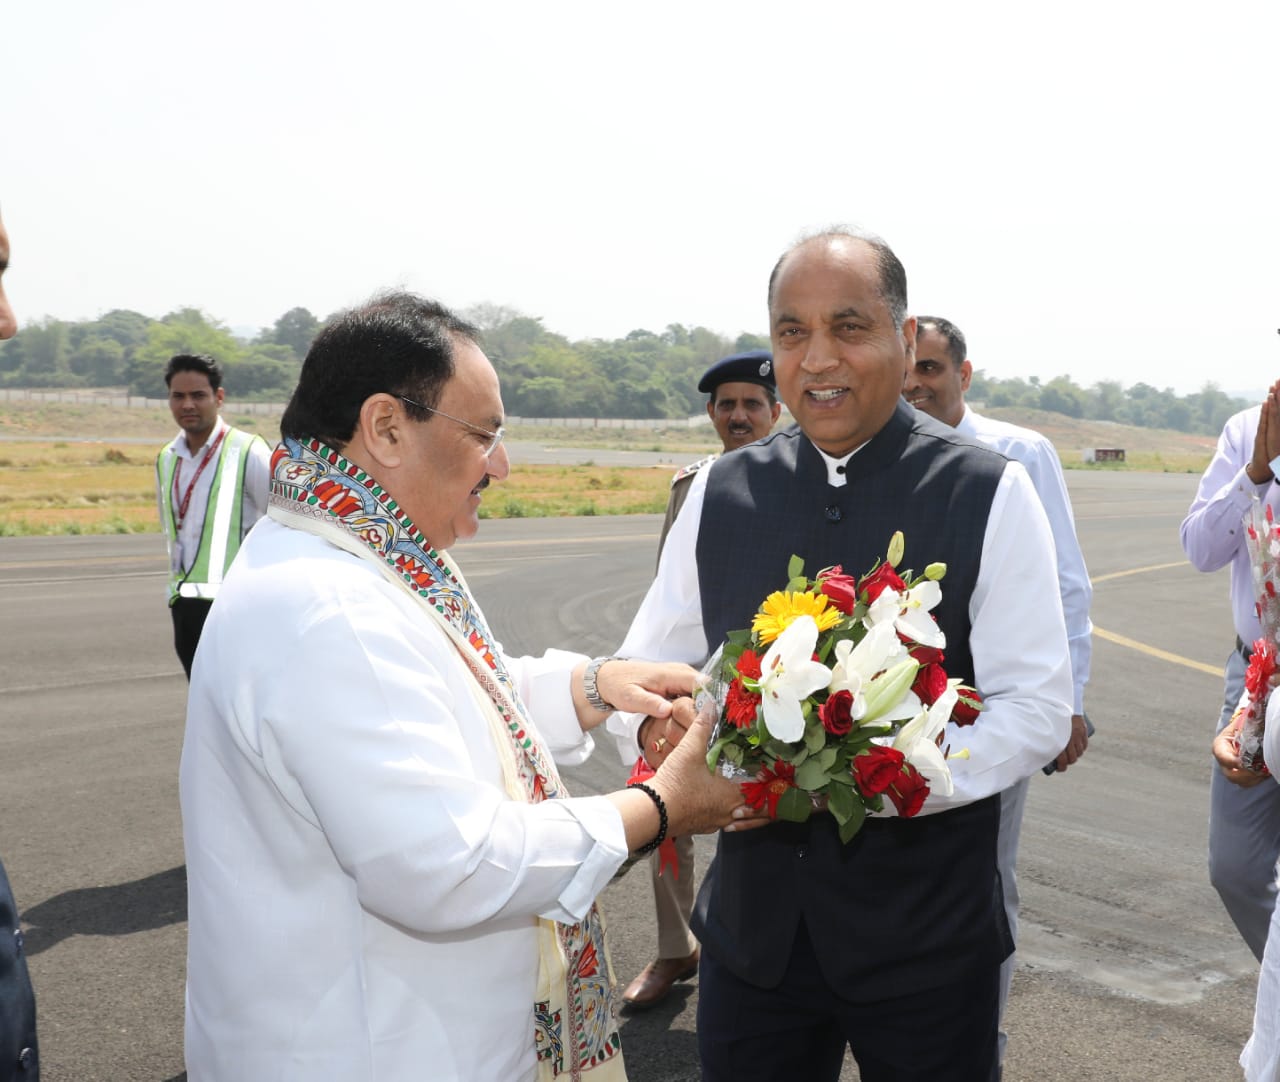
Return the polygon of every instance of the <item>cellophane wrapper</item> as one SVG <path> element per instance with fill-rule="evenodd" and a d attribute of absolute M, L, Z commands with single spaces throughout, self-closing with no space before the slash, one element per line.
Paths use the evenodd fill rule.
<path fill-rule="evenodd" d="M 723 675 L 723 644 L 713 654 L 702 668 L 699 690 L 695 697 L 695 709 L 698 716 L 708 718 L 712 724 L 712 731 L 708 744 L 708 751 L 724 732 L 725 720 L 725 704 L 728 691 L 728 684 Z M 741 782 L 752 779 L 755 775 L 721 756 L 716 767 L 717 772 L 728 779 Z"/>
<path fill-rule="evenodd" d="M 1251 770 L 1267 770 L 1262 754 L 1267 705 L 1271 693 L 1270 676 L 1275 672 L 1277 651 L 1280 646 L 1280 525 L 1276 522 L 1271 508 L 1255 496 L 1244 520 L 1255 598 L 1255 611 L 1262 629 L 1262 637 L 1251 644 L 1251 658 L 1246 678 L 1246 700 L 1239 735 L 1239 747 L 1242 765 Z"/>

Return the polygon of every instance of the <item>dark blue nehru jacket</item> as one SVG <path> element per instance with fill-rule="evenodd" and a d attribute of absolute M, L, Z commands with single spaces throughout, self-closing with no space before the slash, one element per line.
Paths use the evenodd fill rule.
<path fill-rule="evenodd" d="M 977 965 L 997 966 L 1012 950 L 995 867 L 1000 798 L 995 796 L 952 811 L 909 819 L 869 819 L 851 844 L 843 845 L 830 815 L 816 815 L 806 824 L 779 823 L 756 831 L 720 835 L 717 854 L 699 894 L 693 926 L 703 948 L 744 981 L 770 988 L 781 979 L 800 919 L 806 922 L 826 979 L 851 1000 L 880 1000 L 961 980 Z M 1007 460 L 901 402 L 886 426 L 847 462 L 845 487 L 830 486 L 826 462 L 795 426 L 717 460 L 709 475 L 698 536 L 697 559 L 704 628 L 712 650 L 733 629 L 746 628 L 763 597 L 785 584 L 790 556 L 801 556 L 809 575 L 836 563 L 857 576 L 885 557 L 892 533 L 903 530 L 906 550 L 899 568 L 920 572 L 932 561 L 946 562 L 942 601 L 933 611 L 946 637 L 946 672 L 972 684 L 968 608 L 978 573 L 989 511 Z"/>

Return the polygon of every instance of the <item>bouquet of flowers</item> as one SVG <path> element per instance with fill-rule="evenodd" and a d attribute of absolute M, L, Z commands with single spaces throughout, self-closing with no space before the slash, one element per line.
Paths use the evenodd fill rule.
<path fill-rule="evenodd" d="M 835 817 L 842 841 L 847 842 L 859 831 L 868 812 L 884 812 L 886 797 L 903 818 L 917 814 L 931 792 L 952 793 L 948 751 L 940 746 L 947 723 L 972 724 L 983 706 L 976 690 L 948 677 L 943 667 L 945 640 L 930 611 L 939 603 L 945 564 L 930 564 L 921 575 L 896 570 L 905 549 L 900 531 L 892 537 L 885 561 L 856 579 L 837 565 L 806 578 L 801 557 L 791 557 L 786 587 L 766 597 L 748 630 L 733 631 L 708 663 L 698 709 L 713 711 L 716 721 L 708 752 L 708 765 L 741 782 L 745 801 L 777 818 L 801 822 L 823 807 Z"/>
<path fill-rule="evenodd" d="M 1255 589 L 1255 609 L 1264 634 L 1253 643 L 1245 683 L 1245 697 L 1238 711 L 1238 741 L 1241 763 L 1245 768 L 1259 772 L 1268 772 L 1263 757 L 1262 743 L 1271 691 L 1270 679 L 1277 670 L 1277 646 L 1280 642 L 1280 592 L 1276 584 L 1280 579 L 1280 526 L 1275 523 L 1272 509 L 1255 497 L 1246 516 L 1246 546 L 1250 555 L 1253 582 Z"/>

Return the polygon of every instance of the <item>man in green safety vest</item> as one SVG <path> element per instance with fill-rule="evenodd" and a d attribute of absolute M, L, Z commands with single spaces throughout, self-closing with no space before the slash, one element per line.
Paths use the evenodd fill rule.
<path fill-rule="evenodd" d="M 174 629 L 174 646 L 188 678 L 203 625 L 225 574 L 250 528 L 266 512 L 270 469 L 270 452 L 263 438 L 230 427 L 218 414 L 224 399 L 221 367 L 215 359 L 206 355 L 179 354 L 171 358 L 165 370 L 170 409 L 182 431 L 160 452 L 157 461 L 157 489 L 159 510 L 170 556 L 169 603 Z"/>

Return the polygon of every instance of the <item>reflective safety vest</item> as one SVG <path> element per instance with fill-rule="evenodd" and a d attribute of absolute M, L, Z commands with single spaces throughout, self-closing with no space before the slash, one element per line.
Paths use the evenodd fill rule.
<path fill-rule="evenodd" d="M 223 579 L 241 545 L 244 478 L 251 444 L 260 437 L 229 427 L 220 448 L 206 505 L 197 555 L 188 571 L 174 570 L 172 552 L 177 540 L 178 527 L 173 500 L 173 483 L 178 457 L 169 446 L 161 452 L 157 460 L 157 478 L 163 506 L 163 525 L 170 556 L 169 605 L 179 597 L 213 600 Z"/>

